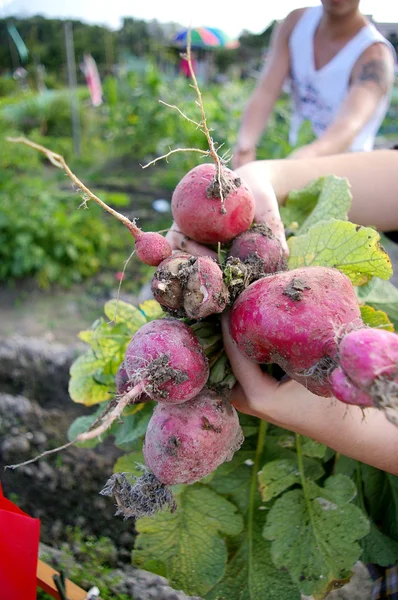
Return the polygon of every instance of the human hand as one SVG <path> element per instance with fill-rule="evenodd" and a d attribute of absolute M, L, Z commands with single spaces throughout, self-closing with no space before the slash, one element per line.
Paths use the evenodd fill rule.
<path fill-rule="evenodd" d="M 280 242 L 287 257 L 289 252 L 286 240 L 283 224 L 281 220 L 278 201 L 269 179 L 267 170 L 264 166 L 264 161 L 255 161 L 248 164 L 235 170 L 236 175 L 240 176 L 249 187 L 254 195 L 256 206 L 255 205 L 254 223 L 266 223 Z M 173 250 L 181 250 L 199 256 L 208 255 L 216 259 L 218 254 L 209 248 L 189 239 L 174 222 L 166 236 Z"/>
<path fill-rule="evenodd" d="M 219 258 L 218 257 L 217 253 L 210 248 L 196 242 L 185 235 L 179 228 L 174 221 L 166 236 L 166 238 L 170 244 L 173 250 L 179 250 L 195 256 L 209 256 L 215 259 Z"/>
<path fill-rule="evenodd" d="M 246 164 L 255 160 L 256 158 L 256 148 L 241 148 L 238 146 L 233 150 L 232 159 L 232 169 L 234 170 Z"/>

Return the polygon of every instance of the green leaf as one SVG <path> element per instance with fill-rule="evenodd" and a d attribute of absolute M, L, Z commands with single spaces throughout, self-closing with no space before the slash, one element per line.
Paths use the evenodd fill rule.
<path fill-rule="evenodd" d="M 356 289 L 357 295 L 360 303 L 366 303 L 374 308 L 385 312 L 393 323 L 397 331 L 398 329 L 398 288 L 389 281 L 384 281 L 377 277 L 375 277 L 367 284 Z"/>
<path fill-rule="evenodd" d="M 114 473 L 121 473 L 127 472 L 132 474 L 135 476 L 141 476 L 143 472 L 139 465 L 145 465 L 145 460 L 142 451 L 137 451 L 125 455 L 118 458 L 113 468 Z"/>
<path fill-rule="evenodd" d="M 145 435 L 146 429 L 153 412 L 153 403 L 151 402 L 144 405 L 143 409 L 138 412 L 123 417 L 123 420 L 121 424 L 117 424 L 114 429 L 115 441 L 115 445 L 124 450 L 136 449 L 135 447 L 137 440 Z"/>
<path fill-rule="evenodd" d="M 105 303 L 104 310 L 105 314 L 110 321 L 116 323 L 116 324 L 121 323 L 125 324 L 128 328 L 131 334 L 135 333 L 138 329 L 144 325 L 147 321 L 143 313 L 133 305 L 121 300 L 113 299 Z"/>
<path fill-rule="evenodd" d="M 309 216 L 316 206 L 318 199 L 323 187 L 325 178 L 322 177 L 312 181 L 304 188 L 300 190 L 292 190 L 287 197 L 285 205 L 280 207 L 280 211 L 285 227 L 291 228 L 292 224 L 297 228 L 302 225 L 307 217 Z"/>
<path fill-rule="evenodd" d="M 269 513 L 264 532 L 265 538 L 272 541 L 271 548 L 272 559 L 277 567 L 287 569 L 303 594 L 310 595 L 321 595 L 326 592 L 331 581 L 344 579 L 361 554 L 361 549 L 357 541 L 369 532 L 369 523 L 359 508 L 349 503 L 355 494 L 355 487 L 351 480 L 340 474 L 326 480 L 324 489 L 308 480 L 304 489 L 297 489 L 287 492 L 275 502 Z"/>
<path fill-rule="evenodd" d="M 79 417 L 75 419 L 69 427 L 67 433 L 67 438 L 71 441 L 75 439 L 79 435 L 86 432 L 91 426 L 98 417 L 105 409 L 106 405 L 102 404 L 99 409 L 90 415 L 84 416 Z M 76 443 L 76 447 L 94 448 L 106 438 L 111 433 L 111 428 L 99 437 L 83 442 Z"/>
<path fill-rule="evenodd" d="M 361 544 L 363 552 L 361 559 L 364 563 L 374 563 L 384 567 L 398 562 L 398 542 L 390 538 L 386 535 L 382 533 L 374 523 L 371 523 L 369 534 L 361 540 Z"/>
<path fill-rule="evenodd" d="M 234 546 L 227 568 L 223 577 L 211 591 L 205 596 L 206 600 L 274 600 L 300 600 L 301 595 L 286 571 L 276 568 L 272 561 L 270 554 L 270 543 L 263 538 L 261 534 L 265 520 L 267 507 L 261 503 L 261 499 L 257 486 L 257 475 L 260 460 L 264 460 L 265 454 L 260 451 L 263 446 L 262 438 L 265 426 L 262 421 L 257 441 L 258 448 L 249 449 L 245 448 L 236 453 L 231 462 L 225 463 L 218 468 L 210 485 L 214 489 L 220 493 L 227 494 L 239 506 L 245 517 L 246 525 L 244 532 Z"/>
<path fill-rule="evenodd" d="M 387 330 L 388 331 L 394 331 L 394 326 L 389 319 L 387 315 L 384 311 L 378 310 L 368 305 L 360 306 L 361 317 L 364 323 L 370 327 Z"/>
<path fill-rule="evenodd" d="M 290 192 L 285 207 L 281 207 L 281 213 L 283 221 L 287 227 L 293 222 L 298 223 L 299 227 L 297 231 L 297 235 L 301 235 L 305 233 L 314 225 L 321 221 L 325 221 L 333 219 L 347 220 L 347 215 L 351 205 L 352 197 L 350 190 L 350 186 L 347 179 L 330 175 L 316 180 L 312 182 L 304 189 Z"/>
<path fill-rule="evenodd" d="M 302 436 L 302 444 L 301 448 L 304 455 L 309 457 L 316 458 L 324 458 L 327 450 L 327 445 L 323 444 L 309 438 Z"/>
<path fill-rule="evenodd" d="M 236 536 L 241 532 L 243 524 L 242 519 L 234 505 L 206 487 L 197 484 L 193 486 L 185 486 L 177 498 L 178 507 L 175 513 L 159 513 L 155 517 L 141 519 L 135 524 L 139 534 L 136 543 L 136 549 L 133 554 L 134 565 L 148 570 L 148 564 L 157 565 L 157 569 L 164 573 L 172 586 L 178 589 L 182 589 L 188 594 L 206 594 L 222 576 L 225 570 L 227 559 L 227 549 L 225 541 L 220 537 L 220 533 L 230 536 Z"/>
<path fill-rule="evenodd" d="M 262 499 L 265 503 L 277 496 L 290 487 L 295 484 L 300 483 L 301 477 L 296 457 L 290 459 L 280 459 L 267 463 L 261 470 L 258 475 L 258 481 Z M 305 473 L 308 478 L 316 480 L 320 478 L 324 474 L 324 470 L 319 462 L 309 459 L 304 459 Z"/>
<path fill-rule="evenodd" d="M 69 394 L 73 401 L 77 403 L 81 403 L 90 406 L 110 399 L 109 386 L 97 383 L 95 376 L 102 369 L 104 362 L 102 358 L 97 358 L 91 349 L 78 358 L 72 363 L 70 371 Z"/>
<path fill-rule="evenodd" d="M 398 477 L 364 464 L 360 463 L 364 494 L 368 511 L 373 521 L 379 524 L 383 533 L 392 538 L 398 541 Z"/>
<path fill-rule="evenodd" d="M 374 229 L 358 226 L 353 223 L 335 220 L 321 222 L 313 226 L 306 235 L 291 237 L 288 241 L 290 249 L 290 254 L 288 264 L 290 269 L 309 266 L 327 266 L 337 268 L 348 276 L 354 285 L 362 285 L 366 283 L 374 276 L 387 280 L 392 274 L 392 268 L 391 261 L 379 242 L 380 236 Z"/>
<path fill-rule="evenodd" d="M 152 299 L 149 299 L 140 304 L 139 303 L 139 308 L 144 315 L 147 321 L 150 321 L 164 317 L 165 315 L 161 306 L 158 302 Z"/>

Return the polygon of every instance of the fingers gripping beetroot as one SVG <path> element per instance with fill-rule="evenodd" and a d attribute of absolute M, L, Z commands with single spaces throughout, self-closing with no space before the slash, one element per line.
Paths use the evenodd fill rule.
<path fill-rule="evenodd" d="M 214 164 L 206 163 L 197 166 L 187 173 L 177 185 L 172 196 L 172 211 L 173 217 L 179 228 L 185 235 L 202 244 L 209 244 L 224 243 L 232 240 L 238 235 L 249 228 L 254 218 L 255 206 L 254 196 L 246 184 L 232 171 L 222 166 L 220 180 L 217 175 L 217 169 Z M 225 209 L 223 209 L 222 198 L 224 201 Z"/>
<path fill-rule="evenodd" d="M 227 399 L 210 389 L 204 388 L 196 397 L 185 403 L 176 405 L 157 404 L 148 426 L 143 449 L 146 465 L 159 481 L 166 485 L 196 482 L 217 468 L 223 462 L 231 460 L 234 453 L 242 445 L 243 437 L 236 411 Z"/>
<path fill-rule="evenodd" d="M 346 334 L 339 345 L 339 368 L 331 374 L 332 389 L 338 399 L 353 404 L 372 406 L 386 410 L 386 414 L 391 421 L 395 419 L 398 424 L 398 335 L 388 331 L 371 328 L 363 328 Z"/>
<path fill-rule="evenodd" d="M 187 317 L 198 320 L 213 314 L 217 314 L 223 311 L 229 300 L 228 290 L 223 280 L 223 274 L 219 266 L 212 258 L 205 256 L 194 257 L 186 253 L 177 252 L 160 264 L 154 275 L 151 286 L 153 295 L 158 302 L 173 314 L 180 317 Z"/>
<path fill-rule="evenodd" d="M 239 348 L 247 357 L 260 363 L 277 363 L 294 379 L 297 373 L 299 382 L 303 383 L 303 376 L 308 389 L 315 392 L 327 384 L 327 377 L 331 369 L 336 366 L 335 362 L 338 351 L 338 341 L 346 331 L 363 326 L 355 293 L 350 280 L 338 270 L 325 267 L 307 267 L 267 276 L 253 283 L 242 293 L 234 304 L 231 312 L 230 327 L 232 336 Z"/>
<path fill-rule="evenodd" d="M 184 323 L 175 319 L 170 318 L 151 321 L 139 329 L 132 339 L 127 348 L 124 359 L 124 366 L 129 378 L 135 385 L 142 380 L 144 384 L 144 391 L 153 400 L 166 403 L 177 403 L 184 402 L 195 396 L 204 387 L 209 375 L 209 369 L 208 362 L 201 345 L 191 328 Z"/>

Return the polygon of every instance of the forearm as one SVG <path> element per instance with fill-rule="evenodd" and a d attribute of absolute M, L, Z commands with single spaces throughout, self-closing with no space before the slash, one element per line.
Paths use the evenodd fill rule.
<path fill-rule="evenodd" d="M 398 229 L 397 191 L 398 187 L 398 151 L 392 150 L 377 150 L 372 152 L 350 153 L 304 160 L 291 161 L 283 160 L 261 161 L 257 163 L 252 163 L 246 167 L 245 179 L 261 177 L 263 180 L 268 179 L 274 190 L 279 204 L 284 204 L 290 191 L 303 188 L 311 181 L 319 177 L 331 174 L 341 177 L 346 177 L 350 184 L 353 198 L 349 218 L 352 222 L 367 226 L 374 226 L 380 231 L 389 231 Z"/>
<path fill-rule="evenodd" d="M 262 418 L 270 421 L 279 426 L 311 438 L 326 445 L 340 453 L 391 473 L 398 475 L 398 428 L 389 422 L 381 411 L 371 408 L 363 412 L 359 407 L 346 405 L 335 399 L 322 398 L 312 394 L 302 386 L 295 382 L 280 385 L 274 399 L 268 403 L 265 399 Z M 290 390 L 283 391 L 283 386 L 291 386 Z"/>
<path fill-rule="evenodd" d="M 267 124 L 278 94 L 269 91 L 263 93 L 259 87 L 254 93 L 252 97 L 249 101 L 243 113 L 240 127 L 237 138 L 237 147 L 245 150 L 255 148 Z"/>

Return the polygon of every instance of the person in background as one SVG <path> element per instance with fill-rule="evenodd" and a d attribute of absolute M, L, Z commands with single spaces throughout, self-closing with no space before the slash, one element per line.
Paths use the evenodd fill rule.
<path fill-rule="evenodd" d="M 294 10 L 277 26 L 272 37 L 268 59 L 257 85 L 244 110 L 233 155 L 232 167 L 235 168 L 256 159 L 256 146 L 265 128 L 273 108 L 286 80 L 290 78 L 290 90 L 292 101 L 292 119 L 289 140 L 292 145 L 296 145 L 300 125 L 305 120 L 309 120 L 316 138 L 313 142 L 294 151 L 289 158 L 307 158 L 349 151 L 369 151 L 373 149 L 375 137 L 389 106 L 391 89 L 394 81 L 395 52 L 392 46 L 359 10 L 359 0 L 322 0 L 322 5 Z"/>

